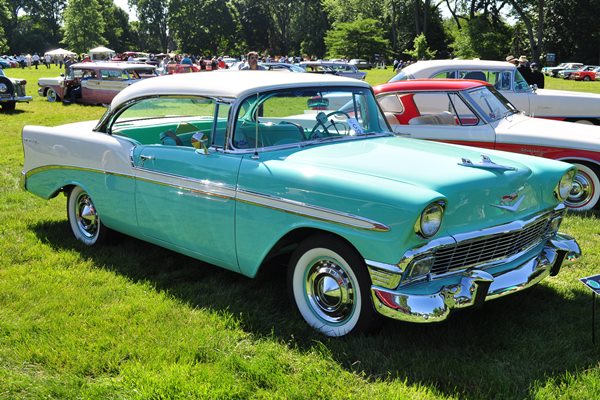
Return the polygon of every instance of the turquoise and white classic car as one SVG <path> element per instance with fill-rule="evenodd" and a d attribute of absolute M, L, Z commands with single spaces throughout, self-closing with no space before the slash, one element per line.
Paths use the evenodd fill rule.
<path fill-rule="evenodd" d="M 470 307 L 530 287 L 581 255 L 576 240 L 558 232 L 575 169 L 566 163 L 529 156 L 411 139 L 393 136 L 367 82 L 335 76 L 254 71 L 229 71 L 167 76 L 141 81 L 118 94 L 101 120 L 53 127 L 25 126 L 22 136 L 25 156 L 22 186 L 43 199 L 66 194 L 68 223 L 76 239 L 88 245 L 98 245 L 115 230 L 253 278 L 274 256 L 287 256 L 289 293 L 302 318 L 313 328 L 331 337 L 372 330 L 383 316 L 411 322 L 443 321 L 456 309 Z"/>

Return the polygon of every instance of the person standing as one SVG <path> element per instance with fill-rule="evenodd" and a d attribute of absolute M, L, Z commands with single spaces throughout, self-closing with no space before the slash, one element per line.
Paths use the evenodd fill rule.
<path fill-rule="evenodd" d="M 45 65 L 47 68 L 48 70 L 50 67 L 50 63 L 51 65 L 52 58 L 49 54 L 45 54 L 44 57 L 44 61 Z"/>
<path fill-rule="evenodd" d="M 32 55 L 32 62 L 35 67 L 36 71 L 38 68 L 38 66 L 40 62 L 40 57 L 37 53 L 34 53 L 33 57 Z"/>
<path fill-rule="evenodd" d="M 522 55 L 518 60 L 518 65 L 517 69 L 521 74 L 525 80 L 528 84 L 528 85 L 532 85 L 532 77 L 531 70 L 528 65 L 528 61 L 526 57 L 527 56 Z"/>
<path fill-rule="evenodd" d="M 543 89 L 544 87 L 544 82 L 545 78 L 543 73 L 540 70 L 539 66 L 536 62 L 532 62 L 530 68 L 531 66 L 531 80 L 530 84 L 533 85 L 537 85 L 537 88 Z"/>
<path fill-rule="evenodd" d="M 249 51 L 246 57 L 246 61 L 245 65 L 240 68 L 242 70 L 264 70 L 266 69 L 262 66 L 258 65 L 258 53 L 254 51 Z"/>

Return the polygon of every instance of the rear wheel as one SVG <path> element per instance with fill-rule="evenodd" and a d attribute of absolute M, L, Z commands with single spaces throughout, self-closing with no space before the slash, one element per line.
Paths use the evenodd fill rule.
<path fill-rule="evenodd" d="M 105 227 L 101 221 L 91 197 L 85 190 L 80 187 L 76 186 L 69 193 L 67 203 L 67 214 L 69 223 L 74 236 L 79 241 L 86 245 L 91 246 L 104 242 L 109 235 L 109 229 Z"/>
<path fill-rule="evenodd" d="M 370 279 L 364 261 L 352 247 L 340 239 L 329 235 L 317 235 L 304 240 L 293 253 L 288 269 L 288 286 L 292 299 L 305 321 L 312 327 L 327 336 L 337 337 L 360 332 L 365 332 L 374 328 L 379 320 L 379 316 L 374 309 L 370 295 Z"/>
<path fill-rule="evenodd" d="M 565 205 L 570 208 L 575 210 L 584 211 L 597 208 L 600 197 L 600 173 L 598 173 L 598 167 L 580 163 L 573 163 L 574 166 L 577 167 L 578 171 L 574 179 L 569 197 L 565 202 Z"/>
<path fill-rule="evenodd" d="M 588 76 L 584 76 L 583 79 L 585 81 L 589 81 L 592 79 Z"/>

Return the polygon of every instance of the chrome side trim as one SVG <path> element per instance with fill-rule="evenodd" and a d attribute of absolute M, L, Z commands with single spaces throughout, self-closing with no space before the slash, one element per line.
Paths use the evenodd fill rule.
<path fill-rule="evenodd" d="M 66 169 L 90 172 L 123 177 L 188 191 L 197 194 L 217 197 L 229 200 L 233 200 L 281 211 L 313 219 L 356 228 L 381 232 L 386 232 L 390 230 L 388 226 L 372 220 L 351 214 L 312 205 L 297 201 L 235 188 L 234 186 L 208 180 L 198 180 L 172 174 L 163 173 L 135 166 L 133 170 L 137 171 L 138 175 L 130 175 L 88 168 L 69 166 L 54 165 L 36 168 L 27 172 L 25 178 L 47 170 Z"/>
<path fill-rule="evenodd" d="M 293 200 L 262 194 L 241 189 L 238 189 L 237 199 L 242 202 L 279 210 L 290 213 L 328 222 L 330 222 L 362 229 L 371 230 L 381 232 L 386 232 L 390 230 L 388 226 L 372 220 L 354 215 L 334 210 L 311 205 Z"/>
<path fill-rule="evenodd" d="M 132 179 L 136 176 L 109 171 L 105 171 L 97 169 L 81 167 L 60 165 L 49 165 L 45 166 L 34 168 L 26 172 L 22 171 L 26 179 L 38 173 L 44 172 L 50 170 L 60 170 L 62 169 L 79 171 L 97 173 L 105 175 L 110 175 Z"/>
<path fill-rule="evenodd" d="M 134 167 L 134 170 L 137 171 L 136 179 L 142 181 L 189 191 L 209 196 L 214 196 L 226 199 L 235 199 L 236 195 L 236 191 L 235 187 L 223 183 L 206 180 L 202 180 L 192 179 L 178 175 L 159 172 L 140 167 Z M 154 179 L 160 176 L 160 180 Z"/>

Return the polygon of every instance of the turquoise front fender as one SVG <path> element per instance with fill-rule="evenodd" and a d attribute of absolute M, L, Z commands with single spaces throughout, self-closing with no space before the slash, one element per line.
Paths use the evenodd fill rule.
<path fill-rule="evenodd" d="M 277 153 L 263 153 L 260 159 L 244 158 L 240 167 L 236 213 L 236 245 L 240 270 L 246 276 L 254 276 L 264 259 L 281 238 L 296 229 L 311 229 L 332 233 L 345 239 L 355 247 L 363 258 L 394 264 L 398 262 L 406 250 L 423 244 L 427 241 L 415 234 L 414 225 L 425 206 L 434 201 L 443 200 L 443 196 L 434 191 L 402 182 L 340 170 L 322 169 L 309 166 L 298 168 L 297 164 L 286 163 L 285 157 L 278 157 Z"/>

